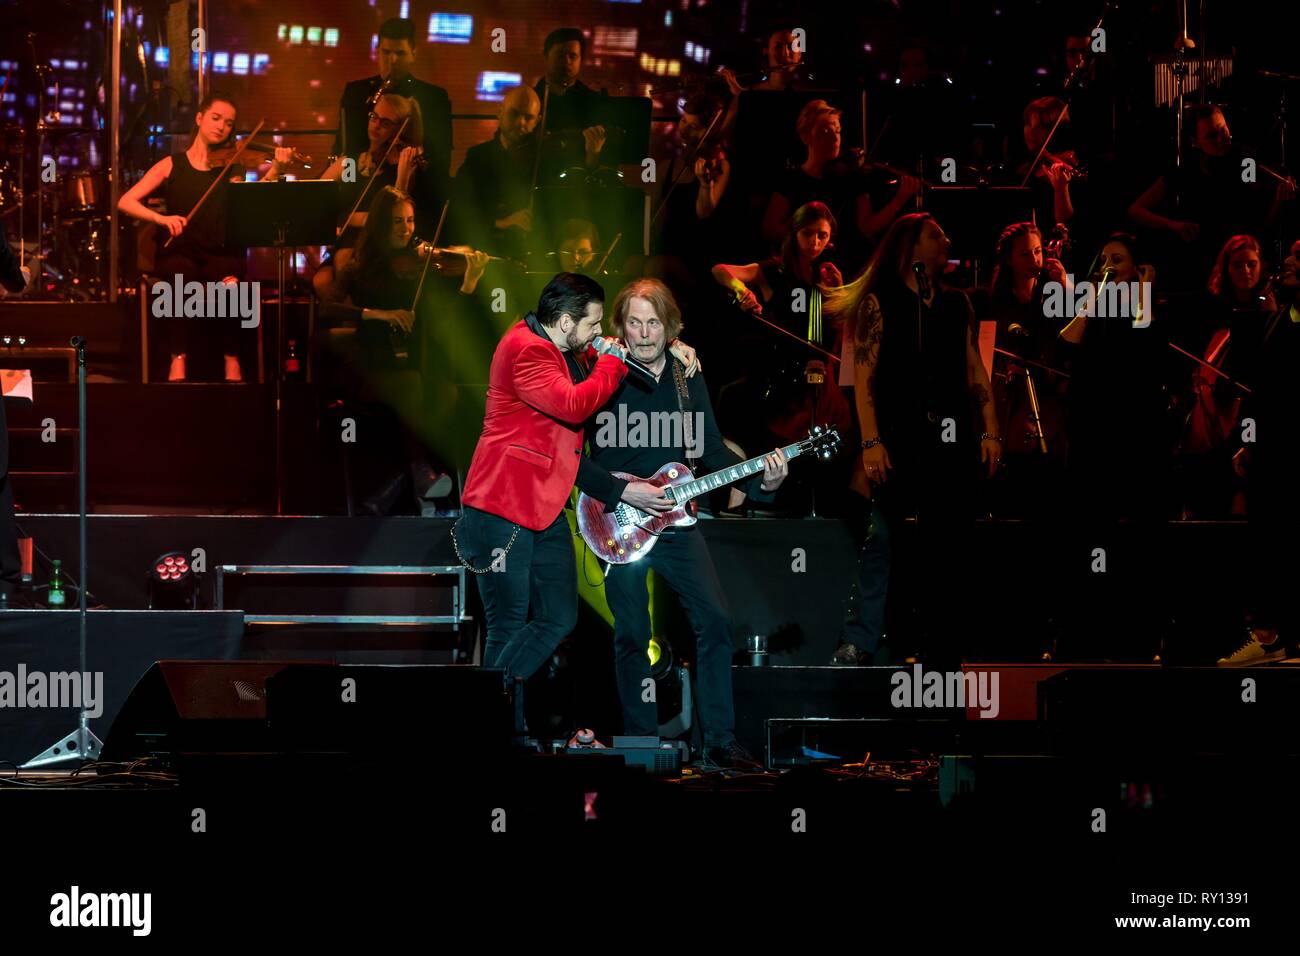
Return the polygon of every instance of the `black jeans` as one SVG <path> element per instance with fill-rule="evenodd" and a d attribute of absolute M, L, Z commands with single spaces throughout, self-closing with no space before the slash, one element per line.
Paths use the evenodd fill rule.
<path fill-rule="evenodd" d="M 731 666 L 734 651 L 731 620 L 722 588 L 702 534 L 696 529 L 682 529 L 664 533 L 646 559 L 630 564 L 612 566 L 605 581 L 606 598 L 615 620 L 615 655 L 616 675 L 626 735 L 656 736 L 658 732 L 657 704 L 644 700 L 645 681 L 652 676 L 647 650 L 651 634 L 646 573 L 651 569 L 676 592 L 696 636 L 696 675 L 702 736 L 706 747 L 725 747 L 735 740 Z"/>
<path fill-rule="evenodd" d="M 577 621 L 577 579 L 572 537 L 563 511 L 544 531 L 536 532 L 518 525 L 518 535 L 504 556 L 497 549 L 506 549 L 517 526 L 502 517 L 467 506 L 454 530 L 461 555 L 475 568 L 490 568 L 484 573 L 475 575 L 485 609 L 487 636 L 482 666 L 503 668 L 509 677 L 527 680 L 546 662 Z"/>

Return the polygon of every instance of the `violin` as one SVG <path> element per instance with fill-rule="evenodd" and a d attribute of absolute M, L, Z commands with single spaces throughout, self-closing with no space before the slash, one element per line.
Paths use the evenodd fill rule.
<path fill-rule="evenodd" d="M 1074 150 L 1065 150 L 1059 153 L 1043 152 L 1034 174 L 1041 176 L 1046 176 L 1050 168 L 1058 164 L 1063 164 L 1067 182 L 1072 181 L 1086 182 L 1088 175 L 1088 170 L 1079 160 Z"/>
<path fill-rule="evenodd" d="M 395 254 L 391 259 L 392 271 L 397 278 L 404 280 L 417 278 L 425 271 L 427 262 L 428 271 L 444 276 L 463 277 L 468 268 L 469 257 L 477 251 L 467 245 L 436 247 L 431 243 L 413 239 L 409 245 Z M 488 256 L 488 260 L 507 261 L 501 257 Z"/>
<path fill-rule="evenodd" d="M 241 156 L 252 153 L 273 157 L 277 146 L 247 139 L 239 142 L 233 139 L 219 146 L 208 148 L 208 159 L 210 166 L 224 165 L 234 157 L 236 152 L 242 148 Z M 307 169 L 311 169 L 312 157 L 299 153 L 296 149 L 292 151 L 292 161 Z"/>
<path fill-rule="evenodd" d="M 421 171 L 427 169 L 428 161 L 423 151 L 422 147 L 404 138 L 398 138 L 392 151 L 387 154 L 387 160 L 389 164 L 396 165 L 400 160 L 401 151 L 409 147 L 413 147 L 420 151 L 415 154 L 412 164 L 414 169 Z"/>

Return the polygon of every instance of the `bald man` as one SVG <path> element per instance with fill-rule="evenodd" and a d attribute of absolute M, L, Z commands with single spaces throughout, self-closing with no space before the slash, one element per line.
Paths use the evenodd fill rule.
<path fill-rule="evenodd" d="M 491 139 L 470 148 L 456 178 L 455 187 L 458 232 L 463 241 L 491 254 L 522 259 L 533 226 L 530 205 L 530 192 L 537 146 L 532 135 L 540 116 L 540 101 L 533 90 L 524 85 L 507 90 L 499 109 L 497 131 Z"/>

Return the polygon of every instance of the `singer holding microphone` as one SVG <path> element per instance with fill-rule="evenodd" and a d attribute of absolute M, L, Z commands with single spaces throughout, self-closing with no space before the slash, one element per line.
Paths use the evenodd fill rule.
<path fill-rule="evenodd" d="M 544 664 L 577 621 L 577 583 L 571 533 L 562 511 L 585 459 L 582 453 L 584 424 L 613 395 L 628 374 L 625 351 L 616 343 L 602 341 L 605 355 L 592 348 L 602 325 L 604 292 L 592 277 L 561 272 L 544 288 L 537 308 L 513 326 L 497 345 L 491 364 L 483 429 L 469 467 L 462 496 L 462 516 L 452 531 L 458 559 L 476 576 L 485 611 L 487 634 L 482 666 L 504 668 L 508 678 L 528 679 Z M 694 364 L 694 351 L 682 351 L 688 364 Z"/>
<path fill-rule="evenodd" d="M 965 294 L 940 284 L 951 242 L 929 213 L 912 213 L 894 222 L 860 276 L 827 296 L 826 312 L 842 319 L 853 346 L 855 400 L 862 437 L 861 463 L 855 470 L 852 487 L 866 500 L 853 518 L 861 545 L 856 613 L 845 626 L 844 642 L 831 661 L 838 664 L 870 664 L 883 634 L 892 551 L 890 539 L 908 516 L 916 516 L 924 570 L 907 578 L 927 581 L 930 590 L 915 601 L 920 617 L 910 635 L 899 620 L 907 646 L 893 645 L 892 657 L 907 660 L 922 652 L 927 661 L 957 662 L 962 651 L 952 640 L 970 626 L 962 616 L 972 606 L 961 592 L 970 576 L 966 562 L 976 556 L 967 548 L 978 467 L 991 477 L 1002 462 L 1002 444 L 988 378 L 975 345 L 971 304 Z M 984 429 L 976 440 L 972 427 L 974 402 Z"/>
<path fill-rule="evenodd" d="M 1106 556 L 1106 573 L 1072 578 L 1074 607 L 1067 621 L 1080 647 L 1076 652 L 1106 659 L 1141 662 L 1158 660 L 1169 618 L 1166 612 L 1170 593 L 1166 557 L 1155 547 L 1160 527 L 1172 515 L 1168 451 L 1175 439 L 1161 375 L 1176 354 L 1167 347 L 1168 331 L 1153 314 L 1155 268 L 1143 264 L 1133 236 L 1117 232 L 1109 237 L 1100 251 L 1098 274 L 1091 277 L 1097 291 L 1096 306 L 1083 305 L 1058 338 L 1069 369 L 1067 484 L 1062 518 L 1072 519 L 1073 534 L 1061 537 L 1075 561 L 1086 561 L 1101 548 Z M 1091 618 L 1092 610 L 1114 606 L 1112 600 L 1131 610 L 1126 619 Z M 1112 296 L 1110 286 L 1144 283 L 1147 291 L 1137 296 Z M 1128 299 L 1128 308 L 1112 309 L 1112 303 Z M 1126 521 L 1130 528 L 1121 532 L 1118 522 Z"/>

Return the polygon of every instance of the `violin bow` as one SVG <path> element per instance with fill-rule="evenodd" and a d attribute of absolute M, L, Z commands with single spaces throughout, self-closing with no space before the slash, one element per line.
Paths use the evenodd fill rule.
<path fill-rule="evenodd" d="M 194 206 L 186 216 L 186 229 L 190 222 L 218 185 L 223 182 L 230 169 L 243 152 L 248 143 L 250 143 L 265 124 L 265 119 L 263 118 L 249 136 L 238 145 L 234 153 L 226 163 L 220 172 Z M 163 249 L 167 248 L 177 236 L 171 235 L 163 244 Z"/>
<path fill-rule="evenodd" d="M 434 251 L 443 228 L 449 207 L 449 200 L 445 200 L 429 253 L 426 258 L 412 303 L 411 312 L 415 310 L 419 300 L 427 273 L 434 256 Z"/>
<path fill-rule="evenodd" d="M 397 132 L 392 138 L 376 171 L 372 173 L 356 202 L 342 223 L 345 231 L 352 218 L 357 212 L 379 174 L 385 167 L 393 149 L 400 140 L 402 135 L 410 120 L 410 115 L 403 121 Z"/>
<path fill-rule="evenodd" d="M 549 85 L 543 81 L 544 93 L 540 115 L 536 127 L 537 151 L 535 156 L 529 193 L 530 197 L 528 209 L 531 214 L 534 207 L 536 189 L 540 166 L 541 155 L 547 117 L 547 110 L 549 102 Z"/>
<path fill-rule="evenodd" d="M 611 253 L 621 240 L 623 234 L 619 232 L 609 246 L 604 256 L 595 270 L 594 275 L 600 275 L 604 269 L 605 265 L 608 260 Z"/>

